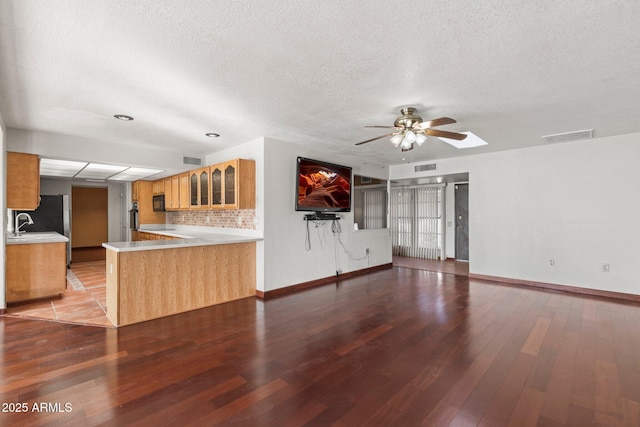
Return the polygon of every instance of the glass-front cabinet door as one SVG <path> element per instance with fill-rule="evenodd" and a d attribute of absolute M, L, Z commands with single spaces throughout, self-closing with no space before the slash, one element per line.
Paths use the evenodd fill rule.
<path fill-rule="evenodd" d="M 212 196 L 211 205 L 220 207 L 223 203 L 222 196 L 222 168 L 218 165 L 214 165 L 216 166 L 211 166 L 211 192 Z"/>
<path fill-rule="evenodd" d="M 190 203 L 190 207 L 195 207 L 199 205 L 198 194 L 198 174 L 191 171 L 189 178 L 189 185 Z"/>
<path fill-rule="evenodd" d="M 207 208 L 210 206 L 209 201 L 210 198 L 209 193 L 210 184 L 209 183 L 209 167 L 195 170 L 189 172 L 189 190 L 190 208 Z"/>
<path fill-rule="evenodd" d="M 236 201 L 236 167 L 235 163 L 225 164 L 224 175 L 224 205 L 235 205 Z"/>
<path fill-rule="evenodd" d="M 204 208 L 209 207 L 210 204 L 209 199 L 209 172 L 208 168 L 201 171 L 199 177 L 199 183 L 200 205 Z"/>

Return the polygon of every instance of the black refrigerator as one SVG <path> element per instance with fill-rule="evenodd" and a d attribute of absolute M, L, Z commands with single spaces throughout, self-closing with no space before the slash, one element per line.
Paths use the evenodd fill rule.
<path fill-rule="evenodd" d="M 22 212 L 26 212 L 30 215 L 34 222 L 32 225 L 24 224 L 20 230 L 30 232 L 43 232 L 54 231 L 70 239 L 70 208 L 68 195 L 41 195 L 40 204 L 36 210 L 32 211 L 14 211 L 14 216 Z M 69 267 L 71 262 L 71 246 L 70 241 L 67 244 L 67 267 Z"/>

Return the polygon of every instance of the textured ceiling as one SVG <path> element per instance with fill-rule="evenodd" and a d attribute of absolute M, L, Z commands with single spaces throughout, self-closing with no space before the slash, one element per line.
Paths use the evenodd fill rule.
<path fill-rule="evenodd" d="M 355 156 L 382 164 L 420 161 L 544 144 L 540 136 L 595 127 L 595 137 L 640 132 L 640 1 L 584 1 L 345 1 L 129 0 L 90 1 L 82 0 L 0 0 L 0 109 L 7 127 L 37 130 L 204 155 L 264 136 L 292 143 L 326 147 L 338 155 Z M 365 125 L 391 125 L 403 106 L 416 106 L 424 120 L 447 115 L 459 121 L 442 129 L 474 132 L 490 145 L 461 151 L 431 137 L 428 143 L 405 154 L 383 139 L 356 147 L 354 143 L 383 134 L 380 129 L 364 129 Z M 136 120 L 126 124 L 111 117 L 118 113 L 132 115 Z M 214 140 L 204 136 L 205 131 L 222 135 Z"/>

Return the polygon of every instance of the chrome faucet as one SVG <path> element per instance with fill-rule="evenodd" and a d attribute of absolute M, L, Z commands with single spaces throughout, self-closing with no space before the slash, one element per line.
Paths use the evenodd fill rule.
<path fill-rule="evenodd" d="M 26 224 L 30 225 L 32 225 L 34 222 L 31 217 L 28 213 L 23 212 L 16 215 L 15 220 L 14 235 L 17 236 L 20 234 L 20 228 Z M 26 223 L 24 221 L 23 223 L 19 225 L 19 219 L 23 216 L 25 216 L 27 221 Z"/>

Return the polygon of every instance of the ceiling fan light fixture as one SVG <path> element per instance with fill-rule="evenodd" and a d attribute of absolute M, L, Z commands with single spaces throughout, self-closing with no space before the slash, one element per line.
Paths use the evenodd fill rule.
<path fill-rule="evenodd" d="M 396 147 L 397 147 L 400 145 L 404 138 L 404 135 L 402 134 L 396 134 L 390 138 L 390 142 Z"/>
<path fill-rule="evenodd" d="M 435 129 L 432 128 L 456 123 L 456 120 L 449 117 L 441 117 L 426 121 L 416 114 L 416 109 L 411 107 L 401 109 L 401 116 L 396 119 L 393 126 L 384 126 L 378 125 L 364 126 L 368 128 L 377 128 L 394 129 L 388 133 L 356 143 L 357 146 L 384 138 L 389 138 L 389 142 L 395 147 L 400 147 L 402 151 L 408 151 L 413 149 L 416 143 L 419 147 L 426 142 L 429 136 L 437 137 L 442 139 L 447 143 L 449 139 L 457 141 L 468 140 L 469 135 L 457 132 Z"/>
<path fill-rule="evenodd" d="M 407 130 L 405 136 L 405 140 L 406 140 L 410 143 L 412 143 L 416 141 L 416 135 L 413 131 L 409 130 Z"/>

